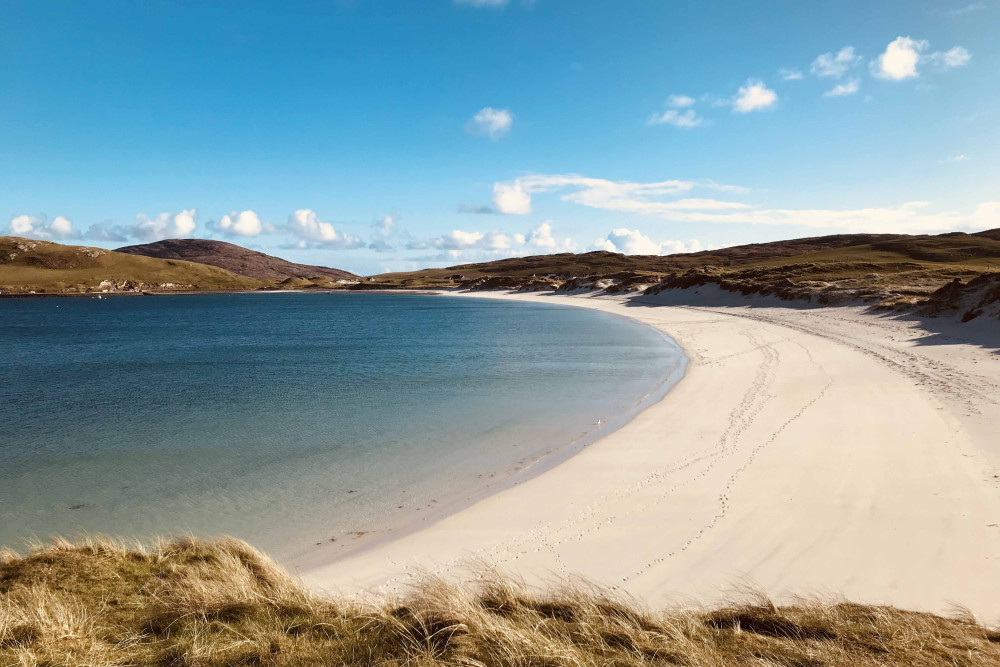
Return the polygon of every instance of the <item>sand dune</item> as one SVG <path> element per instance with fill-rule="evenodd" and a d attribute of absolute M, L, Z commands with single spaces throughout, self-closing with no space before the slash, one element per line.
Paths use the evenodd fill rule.
<path fill-rule="evenodd" d="M 667 396 L 620 429 L 555 468 L 414 533 L 303 574 L 312 587 L 338 591 L 401 590 L 420 569 L 462 578 L 469 560 L 483 559 L 532 581 L 580 575 L 659 605 L 693 600 L 708 604 L 732 593 L 736 586 L 751 584 L 778 598 L 796 594 L 821 594 L 942 612 L 960 602 L 987 621 L 1000 621 L 1000 600 L 993 585 L 1000 580 L 1000 479 L 996 473 L 1000 443 L 1000 359 L 992 350 L 959 341 L 955 332 L 931 335 L 896 321 L 867 315 L 856 309 L 812 309 L 725 307 L 664 307 L 668 294 L 644 305 L 619 299 L 476 293 L 477 297 L 559 302 L 629 316 L 665 331 L 684 348 L 691 362 L 685 378 Z"/>

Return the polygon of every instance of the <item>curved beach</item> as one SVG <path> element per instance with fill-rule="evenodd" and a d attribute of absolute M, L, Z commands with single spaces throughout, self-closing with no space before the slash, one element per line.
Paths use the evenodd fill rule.
<path fill-rule="evenodd" d="M 558 302 L 628 316 L 660 329 L 681 345 L 689 359 L 686 377 L 663 398 L 622 427 L 558 466 L 406 536 L 301 574 L 316 589 L 345 592 L 403 590 L 417 574 L 428 571 L 448 577 L 468 577 L 470 564 L 483 560 L 533 583 L 575 576 L 627 592 L 655 605 L 695 601 L 708 605 L 749 584 L 777 599 L 799 594 L 817 594 L 932 611 L 947 611 L 960 603 L 987 621 L 1000 620 L 1000 600 L 990 582 L 1000 581 L 1000 480 L 997 476 L 1000 388 L 995 381 L 1000 361 L 993 351 L 960 340 L 961 328 L 949 333 L 949 345 L 929 345 L 928 335 L 903 322 L 867 315 L 856 309 L 745 308 L 737 298 L 722 297 L 711 307 L 664 307 L 668 297 L 639 300 L 523 294 L 475 293 L 476 297 Z"/>

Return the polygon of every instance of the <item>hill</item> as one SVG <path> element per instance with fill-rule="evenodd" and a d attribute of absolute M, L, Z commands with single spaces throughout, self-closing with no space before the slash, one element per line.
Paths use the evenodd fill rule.
<path fill-rule="evenodd" d="M 728 291 L 831 304 L 864 302 L 886 308 L 911 308 L 953 281 L 972 280 L 986 271 L 1000 269 L 1000 230 L 989 230 L 975 234 L 951 233 L 936 235 L 836 235 L 740 246 L 702 252 L 661 256 L 632 256 L 602 251 L 579 254 L 566 253 L 509 259 L 406 273 L 383 274 L 355 288 L 378 287 L 426 288 L 459 285 L 471 289 L 501 289 L 575 291 L 598 291 L 616 293 L 645 291 L 649 294 L 713 284 Z M 959 292 L 954 289 L 938 296 L 933 312 L 944 313 L 952 311 L 941 300 Z M 962 300 L 973 299 L 965 291 Z"/>
<path fill-rule="evenodd" d="M 428 269 L 414 272 L 381 274 L 374 277 L 377 282 L 401 282 L 406 280 L 459 281 L 498 276 L 524 277 L 533 276 L 552 276 L 559 279 L 633 271 L 662 273 L 710 265 L 737 266 L 834 249 L 859 246 L 870 243 L 898 239 L 901 235 L 843 234 L 737 246 L 715 250 L 659 256 L 655 255 L 627 255 L 605 251 L 596 251 L 585 253 L 564 253 L 512 258 L 481 263 L 461 264 L 442 269 Z"/>
<path fill-rule="evenodd" d="M 169 239 L 147 244 L 128 246 L 116 249 L 117 252 L 163 259 L 182 260 L 219 267 L 234 273 L 264 281 L 279 281 L 291 278 L 308 279 L 319 277 L 338 279 L 357 279 L 356 275 L 334 268 L 299 264 L 226 242 L 202 239 Z"/>
<path fill-rule="evenodd" d="M 261 281 L 215 267 L 186 261 L 159 259 L 111 251 L 99 248 L 65 245 L 16 237 L 0 237 L 0 291 L 20 293 L 37 292 L 75 293 L 108 291 L 117 292 L 136 292 L 148 290 L 229 290 L 256 289 L 264 285 Z"/>
<path fill-rule="evenodd" d="M 730 665 L 867 666 L 983 666 L 1000 664 L 1000 633 L 977 623 L 968 613 L 951 618 L 887 607 L 840 602 L 831 604 L 801 600 L 790 606 L 777 606 L 762 596 L 715 609 L 650 610 L 636 601 L 581 584 L 539 592 L 493 575 L 480 576 L 476 587 L 461 588 L 427 578 L 404 596 L 338 599 L 314 596 L 260 552 L 237 540 L 206 542 L 188 539 L 162 543 L 151 551 L 104 540 L 74 545 L 61 540 L 24 556 L 0 551 L 0 665 L 388 665 L 497 667 L 515 665 L 696 665 L 714 667 Z"/>
<path fill-rule="evenodd" d="M 666 255 L 626 255 L 604 251 L 529 256 L 410 272 L 381 274 L 373 277 L 376 283 L 393 283 L 399 285 L 429 286 L 435 283 L 458 283 L 485 277 L 550 277 L 559 280 L 624 272 L 638 272 L 667 274 L 694 268 L 768 266 L 807 262 L 873 262 L 887 263 L 913 260 L 941 264 L 962 264 L 985 267 L 1000 262 L 1000 229 L 973 234 L 953 233 L 937 235 L 843 234 L 737 246 L 701 252 Z"/>

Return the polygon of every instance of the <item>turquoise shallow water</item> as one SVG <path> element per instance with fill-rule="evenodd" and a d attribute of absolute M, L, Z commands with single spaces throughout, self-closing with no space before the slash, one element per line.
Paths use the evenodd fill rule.
<path fill-rule="evenodd" d="M 614 425 L 661 391 L 682 372 L 683 355 L 658 332 L 627 319 L 580 308 L 475 299 L 383 294 L 245 294 L 102 299 L 0 300 L 0 545 L 21 547 L 25 538 L 96 533 L 145 537 L 180 533 L 237 535 L 291 562 L 321 544 L 350 545 L 359 535 L 398 530 L 497 485 L 534 461 L 592 437 L 598 422 Z"/>

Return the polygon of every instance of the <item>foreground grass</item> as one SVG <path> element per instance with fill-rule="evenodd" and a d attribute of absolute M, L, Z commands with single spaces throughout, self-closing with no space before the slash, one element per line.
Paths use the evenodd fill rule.
<path fill-rule="evenodd" d="M 463 589 L 430 579 L 404 599 L 365 603 L 326 599 L 311 595 L 262 554 L 242 542 L 177 540 L 147 550 L 105 540 L 72 545 L 61 541 L 22 556 L 7 552 L 0 557 L 0 665 L 646 665 L 1000 665 L 1000 637 L 968 618 L 950 619 L 878 606 L 806 603 L 778 608 L 763 599 L 719 609 L 655 612 L 582 585 L 539 594 L 494 576 L 484 576 L 475 588 Z"/>

